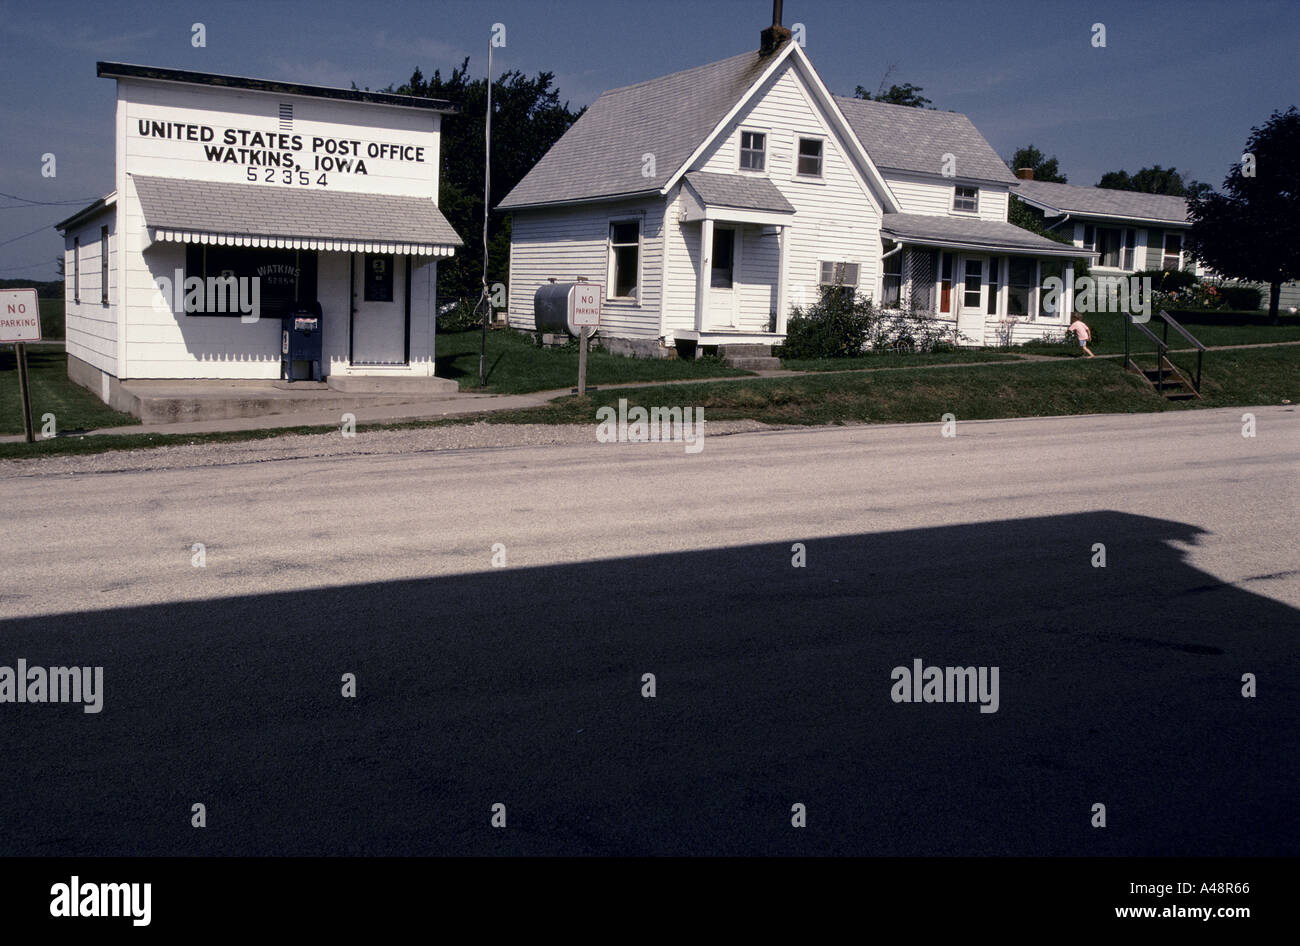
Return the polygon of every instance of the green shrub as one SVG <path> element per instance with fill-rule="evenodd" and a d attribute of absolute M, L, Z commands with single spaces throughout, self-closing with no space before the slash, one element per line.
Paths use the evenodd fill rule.
<path fill-rule="evenodd" d="M 823 358 L 852 357 L 862 354 L 878 318 L 871 300 L 858 294 L 852 287 L 823 287 L 819 301 L 806 308 L 795 306 L 787 321 L 786 340 L 780 351 L 781 358 Z"/>
<path fill-rule="evenodd" d="M 1150 277 L 1153 292 L 1173 293 L 1188 289 L 1198 283 L 1198 277 L 1192 272 L 1180 270 L 1142 270 L 1133 275 L 1139 278 Z"/>
<path fill-rule="evenodd" d="M 1227 309 L 1234 310 L 1254 311 L 1261 309 L 1262 295 L 1260 288 L 1247 286 L 1225 286 L 1220 287 Z"/>

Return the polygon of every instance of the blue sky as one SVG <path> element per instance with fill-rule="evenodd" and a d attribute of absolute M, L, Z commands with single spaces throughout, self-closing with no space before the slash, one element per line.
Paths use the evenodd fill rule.
<path fill-rule="evenodd" d="M 482 74 L 492 23 L 506 24 L 507 46 L 494 52 L 495 70 L 554 71 L 561 94 L 576 106 L 589 104 L 601 91 L 719 59 L 754 47 L 771 14 L 771 0 L 669 0 L 420 2 L 263 0 L 255 3 L 16 3 L 0 0 L 0 40 L 5 95 L 0 98 L 0 192 L 34 200 L 78 201 L 96 198 L 112 188 L 113 81 L 95 78 L 95 62 L 101 59 L 320 84 L 377 88 L 407 79 L 414 67 L 447 72 L 469 54 L 473 72 Z M 1276 110 L 1300 103 L 1300 6 L 1291 0 L 1206 3 L 1156 0 L 1040 2 L 785 2 L 785 23 L 805 23 L 808 53 L 832 91 L 849 95 L 859 83 L 874 91 L 892 64 L 891 82 L 918 84 L 939 108 L 965 112 L 1004 158 L 1028 142 L 1058 156 L 1071 183 L 1092 184 L 1107 170 L 1169 164 L 1217 186 L 1252 128 Z M 0 278 L 50 279 L 63 244 L 54 229 L 41 229 L 77 209 L 71 206 L 25 206 L 0 198 Z M 206 25 L 207 48 L 192 48 L 190 26 L 197 21 Z M 57 156 L 57 178 L 41 177 L 41 154 Z M 1106 49 L 1091 46 L 1092 23 L 1106 25 Z"/>

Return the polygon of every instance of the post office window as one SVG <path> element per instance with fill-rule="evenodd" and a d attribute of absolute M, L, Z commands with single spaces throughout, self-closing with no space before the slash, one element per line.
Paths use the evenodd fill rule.
<path fill-rule="evenodd" d="M 109 304 L 109 272 L 108 227 L 102 225 L 100 239 L 101 285 L 101 302 L 104 306 Z"/>
<path fill-rule="evenodd" d="M 364 254 L 364 302 L 392 302 L 394 282 L 394 257 L 390 254 Z"/>
<path fill-rule="evenodd" d="M 74 303 L 80 303 L 80 238 L 74 237 L 73 249 L 72 253 L 73 257 L 73 277 Z"/>

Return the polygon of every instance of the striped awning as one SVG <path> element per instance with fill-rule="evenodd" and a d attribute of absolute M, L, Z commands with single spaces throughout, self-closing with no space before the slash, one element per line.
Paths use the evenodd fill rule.
<path fill-rule="evenodd" d="M 430 198 L 331 191 L 318 188 L 283 185 L 199 181 L 131 175 L 152 241 L 343 252 L 362 252 L 441 257 L 450 256 L 463 243 Z"/>

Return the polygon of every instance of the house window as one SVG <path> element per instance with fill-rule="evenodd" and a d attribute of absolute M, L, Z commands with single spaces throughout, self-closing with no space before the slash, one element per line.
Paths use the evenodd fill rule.
<path fill-rule="evenodd" d="M 1095 250 L 1096 246 L 1095 237 L 1095 227 L 1092 225 L 1085 225 L 1083 229 L 1083 248 L 1090 250 Z"/>
<path fill-rule="evenodd" d="M 73 252 L 73 277 L 74 303 L 80 303 L 80 269 L 79 265 L 80 259 L 80 241 L 79 237 L 74 237 Z"/>
<path fill-rule="evenodd" d="M 948 314 L 951 310 L 951 295 L 953 268 L 953 255 L 945 252 L 942 256 L 940 271 L 940 312 Z"/>
<path fill-rule="evenodd" d="M 1058 291 L 1049 295 L 1046 287 L 1048 279 L 1055 277 L 1058 281 L 1063 279 L 1064 266 L 1063 261 L 1059 260 L 1042 260 L 1040 264 L 1039 277 L 1038 281 L 1043 290 L 1040 294 L 1039 309 L 1039 318 L 1054 319 L 1059 317 L 1063 311 L 1061 298 L 1064 286 L 1059 281 L 1056 285 Z"/>
<path fill-rule="evenodd" d="M 1123 254 L 1122 261 L 1122 268 L 1131 271 L 1135 269 L 1136 230 L 1132 228 L 1126 228 L 1124 232 Z"/>
<path fill-rule="evenodd" d="M 886 253 L 882 261 L 883 265 L 881 300 L 881 305 L 885 307 L 899 307 L 901 303 L 902 259 L 904 251 L 900 245 L 886 241 L 885 246 Z"/>
<path fill-rule="evenodd" d="M 820 267 L 819 286 L 840 286 L 857 287 L 859 283 L 859 264 L 845 261 L 820 261 Z"/>
<path fill-rule="evenodd" d="M 1123 234 L 1118 228 L 1095 227 L 1095 246 L 1092 247 L 1101 255 L 1097 266 L 1112 268 L 1120 268 L 1121 260 L 1121 245 Z"/>
<path fill-rule="evenodd" d="M 1181 270 L 1182 260 L 1182 234 L 1170 231 L 1164 233 L 1163 255 L 1162 270 Z"/>
<path fill-rule="evenodd" d="M 634 221 L 611 222 L 609 247 L 610 291 L 610 298 L 636 298 L 639 278 L 640 222 Z"/>
<path fill-rule="evenodd" d="M 990 261 L 987 309 L 987 315 L 996 316 L 998 308 L 998 296 L 1002 258 L 994 257 Z"/>
<path fill-rule="evenodd" d="M 735 239 L 736 231 L 730 228 L 716 228 L 714 232 L 711 268 L 711 288 L 733 289 Z"/>
<path fill-rule="evenodd" d="M 101 289 L 101 301 L 103 305 L 109 305 L 109 263 L 108 240 L 108 226 L 102 226 L 100 235 Z"/>
<path fill-rule="evenodd" d="M 981 304 L 981 293 L 984 277 L 984 263 L 982 259 L 975 258 L 965 260 L 963 303 L 964 308 L 978 308 Z"/>
<path fill-rule="evenodd" d="M 758 132 L 741 131 L 739 167 L 743 170 L 763 171 L 765 167 L 765 156 L 766 134 Z"/>
<path fill-rule="evenodd" d="M 954 190 L 953 211 L 978 212 L 978 188 L 971 186 L 957 186 Z"/>
<path fill-rule="evenodd" d="M 1008 315 L 1026 319 L 1031 313 L 1030 303 L 1036 280 L 1036 261 L 1030 258 L 1020 257 L 1012 257 L 1009 262 L 1008 271 Z"/>
<path fill-rule="evenodd" d="M 822 174 L 823 143 L 822 139 L 806 138 L 800 138 L 798 143 L 797 174 L 803 176 L 820 178 Z"/>

